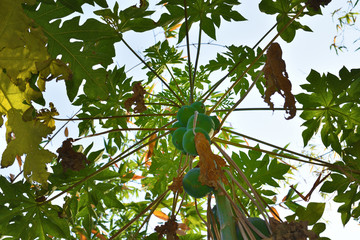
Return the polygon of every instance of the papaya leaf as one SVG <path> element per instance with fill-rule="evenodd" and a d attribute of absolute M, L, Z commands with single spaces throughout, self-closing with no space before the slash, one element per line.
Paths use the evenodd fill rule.
<path fill-rule="evenodd" d="M 12 80 L 17 85 L 21 84 L 24 85 L 26 79 L 30 78 L 32 73 L 37 73 L 36 62 L 41 62 L 47 60 L 49 57 L 45 46 L 46 42 L 46 38 L 41 29 L 33 23 L 33 22 L 24 12 L 21 5 L 22 1 L 19 0 L 13 1 L 6 0 L 1 2 L 1 7 L 0 14 L 4 20 L 0 28 L 0 67 Z"/>
<path fill-rule="evenodd" d="M 267 14 L 277 14 L 276 18 L 277 22 L 277 29 L 279 33 L 283 28 L 291 20 L 292 14 L 305 5 L 306 1 L 298 0 L 300 1 L 284 0 L 275 0 L 277 1 L 269 0 L 262 0 L 259 5 L 259 10 Z M 280 35 L 280 37 L 287 42 L 291 42 L 295 37 L 296 31 L 300 29 L 307 31 L 313 31 L 307 26 L 302 24 L 298 21 L 294 20 Z M 317 14 L 321 14 L 321 11 L 310 11 L 305 14 L 312 15 Z M 304 16 L 303 12 L 300 16 Z"/>
<path fill-rule="evenodd" d="M 0 114 L 3 115 L 7 114 L 7 112 L 11 109 L 16 109 L 20 111 L 22 113 L 26 111 L 29 107 L 29 105 L 25 104 L 24 103 L 25 100 L 26 102 L 25 93 L 19 89 L 16 85 L 12 83 L 10 79 L 5 73 L 1 71 L 0 74 Z"/>
<path fill-rule="evenodd" d="M 325 203 L 320 203 L 312 202 L 308 204 L 306 208 L 298 208 L 296 209 L 296 213 L 298 216 L 300 221 L 307 221 L 309 225 L 313 225 L 320 219 L 323 214 L 325 207 Z"/>
<path fill-rule="evenodd" d="M 116 1 L 113 10 L 107 9 L 98 10 L 94 12 L 97 15 L 102 16 L 104 20 L 114 26 L 119 33 L 123 33 L 131 30 L 137 32 L 144 32 L 155 28 L 158 26 L 155 21 L 147 17 L 154 13 L 154 11 L 148 11 L 149 4 L 147 1 L 141 0 L 139 7 L 135 5 L 129 7 L 123 10 L 119 10 L 119 5 Z"/>
<path fill-rule="evenodd" d="M 38 10 L 36 6 L 32 7 L 28 7 L 26 12 L 37 24 L 41 26 L 48 39 L 48 47 L 50 55 L 54 58 L 61 54 L 61 60 L 69 64 L 73 73 L 71 81 L 66 81 L 67 93 L 70 100 L 74 100 L 80 85 L 85 78 L 86 81 L 84 87 L 85 94 L 94 99 L 108 99 L 107 78 L 107 74 L 106 67 L 113 62 L 112 58 L 115 54 L 113 46 L 115 42 L 120 40 L 119 35 L 107 25 L 100 22 L 94 19 L 88 19 L 85 23 L 80 26 L 79 23 L 80 17 L 76 17 L 70 20 L 66 21 L 60 26 L 61 20 L 51 21 L 59 16 L 66 16 L 70 11 L 57 1 L 54 5 L 42 3 Z M 95 65 L 102 66 L 94 70 Z M 71 41 L 71 39 L 76 39 L 76 41 Z"/>
<path fill-rule="evenodd" d="M 5 235 L 10 235 L 14 238 L 19 239 L 46 239 L 50 236 L 69 239 L 70 238 L 70 233 L 69 224 L 67 220 L 60 218 L 58 214 L 61 210 L 60 206 L 52 205 L 49 203 L 41 204 L 41 197 L 36 195 L 35 189 L 27 182 L 22 182 L 10 183 L 2 176 L 0 176 L 0 220 L 2 223 L 0 226 L 0 234 Z"/>
<path fill-rule="evenodd" d="M 321 137 L 325 146 L 331 146 L 337 153 L 341 154 L 341 148 L 340 143 L 350 137 L 347 135 L 348 129 L 352 129 L 360 125 L 360 101 L 358 96 L 354 95 L 355 89 L 360 83 L 360 69 L 354 69 L 350 71 L 344 67 L 339 71 L 339 77 L 332 74 L 321 75 L 312 69 L 306 80 L 310 83 L 300 86 L 308 92 L 299 94 L 295 97 L 303 106 L 304 110 L 300 117 L 305 120 L 303 125 L 307 127 L 303 132 L 304 145 L 306 145 L 312 136 L 321 128 Z"/>
<path fill-rule="evenodd" d="M 42 184 L 45 188 L 47 185 L 47 179 L 49 174 L 46 170 L 46 164 L 51 162 L 56 155 L 44 149 L 39 149 L 38 145 L 40 144 L 43 138 L 50 134 L 53 130 L 45 125 L 37 121 L 31 121 L 25 122 L 22 120 L 21 111 L 14 109 L 10 109 L 7 113 L 8 118 L 7 125 L 7 136 L 13 135 L 16 137 L 10 139 L 7 146 L 2 155 L 1 166 L 6 167 L 11 166 L 14 162 L 17 155 L 21 156 L 26 153 L 24 168 L 24 174 L 27 179 Z"/>
<path fill-rule="evenodd" d="M 228 71 L 232 81 L 236 81 L 243 73 L 251 63 L 255 60 L 256 56 L 261 50 L 259 47 L 255 52 L 251 47 L 241 45 L 239 46 L 232 45 L 227 47 L 227 51 L 222 54 L 218 53 L 216 59 L 210 60 L 208 64 L 205 67 L 205 69 L 211 72 L 220 71 Z M 259 72 L 258 70 L 260 66 L 262 66 L 265 61 L 265 57 L 261 57 L 248 72 L 244 77 L 234 88 L 235 93 L 242 95 L 246 92 L 249 87 L 249 82 L 251 82 Z M 263 78 L 261 78 L 257 86 L 260 92 L 264 94 L 264 89 Z"/>
<path fill-rule="evenodd" d="M 221 18 L 227 21 L 242 21 L 247 20 L 237 11 L 233 10 L 234 7 L 240 4 L 237 0 L 229 1 L 225 0 L 206 2 L 198 0 L 194 1 L 187 1 L 188 25 L 188 32 L 194 22 L 195 23 L 201 21 L 200 25 L 202 30 L 211 38 L 216 39 L 216 34 L 215 27 L 220 27 Z M 159 5 L 163 4 L 168 11 L 168 13 L 163 13 L 160 18 L 158 22 L 161 26 L 173 27 L 184 19 L 184 6 L 183 2 L 175 1 L 162 0 L 157 4 Z M 178 42 L 179 43 L 182 41 L 186 35 L 185 23 L 180 26 Z"/>

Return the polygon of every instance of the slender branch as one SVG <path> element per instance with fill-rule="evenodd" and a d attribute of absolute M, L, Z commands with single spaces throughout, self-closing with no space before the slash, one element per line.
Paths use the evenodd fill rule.
<path fill-rule="evenodd" d="M 233 134 L 249 139 L 260 143 L 277 149 L 281 150 L 285 152 L 291 153 L 291 154 L 306 158 L 310 159 L 310 160 L 324 164 L 330 164 L 326 162 L 318 159 L 316 158 L 311 157 L 288 149 L 277 146 L 270 143 L 268 143 L 264 141 L 251 137 L 247 135 L 243 134 L 230 130 L 222 128 L 222 130 L 230 133 Z M 287 158 L 286 156 L 285 158 Z"/>
<path fill-rule="evenodd" d="M 162 131 L 166 130 L 173 131 L 177 129 L 175 128 L 123 128 L 121 129 L 114 129 L 102 132 L 96 133 L 97 134 L 88 135 L 83 137 L 77 138 L 72 141 L 78 141 L 86 138 L 98 136 L 114 132 L 129 131 Z"/>
<path fill-rule="evenodd" d="M 241 75 L 230 87 L 223 95 L 215 105 L 211 108 L 209 112 L 211 113 L 212 112 L 217 108 L 224 99 L 230 92 L 238 83 L 247 73 L 255 64 L 262 56 L 269 47 L 287 28 L 298 16 L 302 13 L 306 6 L 303 6 L 299 11 L 277 34 L 273 37 L 267 45 L 260 53 L 250 64 L 247 68 Z"/>
<path fill-rule="evenodd" d="M 144 105 L 151 105 L 149 106 L 153 105 L 168 106 L 175 107 L 179 107 L 179 105 L 169 104 L 170 103 L 157 102 L 159 103 L 153 102 L 147 102 L 149 103 L 144 103 Z"/>
<path fill-rule="evenodd" d="M 268 108 L 235 108 L 233 111 L 267 111 L 275 111 L 277 110 L 284 111 L 288 109 L 282 108 L 276 108 L 272 109 Z M 325 108 L 327 107 L 323 108 L 296 108 L 297 111 L 305 111 L 303 110 L 312 111 L 322 111 L 329 110 L 329 108 Z M 221 109 L 215 110 L 212 112 L 227 112 L 232 109 L 232 108 L 230 109 Z"/>
<path fill-rule="evenodd" d="M 109 239 L 109 240 L 114 239 L 125 230 L 129 227 L 144 214 L 150 209 L 158 202 L 161 202 L 162 200 L 166 195 L 169 191 L 169 189 L 168 189 L 155 200 L 150 204 L 141 212 L 124 226 L 119 230 L 112 236 Z"/>
<path fill-rule="evenodd" d="M 141 62 L 163 83 L 169 90 L 179 101 L 181 104 L 185 104 L 184 103 L 182 100 L 173 90 L 159 74 L 152 68 L 150 66 L 145 60 L 141 58 L 127 42 L 122 37 L 122 41 L 126 46 Z"/>
<path fill-rule="evenodd" d="M 197 214 L 199 217 L 207 227 L 208 229 L 209 227 L 208 223 L 204 220 L 200 213 L 198 209 L 197 203 L 197 199 L 195 197 L 195 207 Z"/>
<path fill-rule="evenodd" d="M 158 116 L 176 116 L 176 113 L 167 113 L 163 114 L 132 114 L 115 116 L 103 117 L 96 117 L 78 118 L 72 118 L 68 119 L 54 118 L 53 119 L 57 121 L 75 121 L 92 120 L 110 119 L 134 117 L 144 117 L 149 116 L 147 117 Z"/>
<path fill-rule="evenodd" d="M 213 43 L 210 41 L 209 42 L 197 43 L 192 43 L 189 45 L 195 46 L 193 47 L 200 45 L 211 45 L 225 48 L 228 48 L 224 45 Z M 185 47 L 188 45 L 179 45 L 177 46 L 175 47 L 177 48 Z"/>
<path fill-rule="evenodd" d="M 190 95 L 189 104 L 193 103 L 193 92 L 194 88 L 192 78 L 191 59 L 190 54 L 190 49 L 188 27 L 188 21 L 187 8 L 187 4 L 186 0 L 184 0 L 184 13 L 185 23 L 186 41 L 188 57 L 187 60 L 188 58 L 189 77 L 190 89 Z"/>
<path fill-rule="evenodd" d="M 248 224 L 246 224 L 246 218 L 242 212 L 240 211 L 235 203 L 231 198 L 231 197 L 226 191 L 224 187 L 219 184 L 218 185 L 218 186 L 221 191 L 229 201 L 235 213 L 238 218 L 242 223 L 242 227 L 244 228 L 246 232 L 249 236 L 251 240 L 256 240 L 256 239 L 253 232 L 250 229 Z M 256 233 L 260 233 L 259 236 L 263 238 L 264 237 L 265 237 L 259 230 L 254 227 L 254 231 L 255 230 L 259 231 Z M 242 236 L 245 236 L 245 232 L 242 232 Z"/>
<path fill-rule="evenodd" d="M 50 143 L 55 136 L 68 124 L 72 119 L 73 121 L 73 119 L 81 110 L 80 108 L 71 118 L 58 129 L 56 133 L 52 135 L 48 141 L 44 146 L 44 149 L 48 144 L 49 143 Z"/>
<path fill-rule="evenodd" d="M 201 43 L 202 29 L 202 20 L 200 20 L 199 27 L 198 41 L 198 45 L 196 57 L 195 63 L 193 76 L 192 80 L 193 82 L 193 86 L 195 85 L 195 81 L 196 77 L 197 69 L 200 53 L 201 46 L 200 41 Z"/>
<path fill-rule="evenodd" d="M 147 92 L 146 93 L 146 94 L 156 97 L 166 100 L 172 103 L 178 107 L 180 108 L 180 105 L 179 105 L 175 102 L 170 99 L 163 96 L 157 95 L 158 94 L 154 94 Z"/>
<path fill-rule="evenodd" d="M 257 201 L 247 192 L 245 188 L 241 186 L 241 185 L 235 178 L 227 169 L 226 172 L 230 177 L 232 179 L 232 183 L 233 181 L 247 197 L 256 205 L 262 215 L 264 215 L 263 216 L 265 220 L 267 215 L 267 218 L 269 218 L 269 217 L 263 205 L 257 203 Z M 264 212 L 266 215 L 265 217 Z"/>
<path fill-rule="evenodd" d="M 243 144 L 237 143 L 233 143 L 233 142 L 217 138 L 213 138 L 212 140 L 219 143 L 227 144 L 238 147 L 243 148 L 249 149 L 265 153 L 271 155 L 279 157 L 286 158 L 297 161 L 305 163 L 310 163 L 316 165 L 323 166 L 331 168 L 332 166 L 332 164 L 325 162 L 321 163 L 317 162 L 313 162 L 286 155 L 272 152 L 270 151 L 258 148 L 249 146 Z"/>
<path fill-rule="evenodd" d="M 278 24 L 279 23 L 275 23 L 273 26 L 273 27 L 270 28 L 262 37 L 253 47 L 252 49 L 254 49 L 268 36 L 273 29 L 275 29 L 275 28 Z"/>

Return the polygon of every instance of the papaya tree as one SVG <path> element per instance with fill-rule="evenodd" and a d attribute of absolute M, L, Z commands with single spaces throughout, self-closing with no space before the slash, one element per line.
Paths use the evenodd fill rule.
<path fill-rule="evenodd" d="M 339 203 L 339 217 L 344 225 L 360 217 L 360 167 L 359 163 L 360 151 L 360 69 L 340 68 L 337 75 L 311 70 L 301 88 L 301 93 L 294 94 L 290 75 L 287 71 L 282 44 L 292 44 L 298 31 L 312 31 L 303 21 L 321 13 L 331 0 L 260 0 L 257 8 L 261 13 L 274 16 L 274 24 L 254 46 L 248 46 L 237 39 L 230 45 L 224 46 L 210 59 L 202 59 L 204 44 L 222 44 L 216 41 L 219 32 L 228 22 L 240 27 L 247 22 L 238 0 L 166 0 L 133 2 L 97 0 L 3 0 L 0 4 L 2 23 L 0 27 L 0 124 L 4 133 L 4 148 L 1 158 L 1 167 L 6 168 L 18 164 L 21 170 L 0 177 L 0 236 L 4 239 L 279 239 L 330 239 L 321 235 L 327 227 L 322 218 L 326 201 L 312 201 L 311 197 L 314 192 L 333 195 L 333 201 Z M 282 111 L 285 115 L 283 122 L 299 119 L 302 123 L 302 136 L 304 147 L 311 145 L 314 136 L 319 136 L 324 147 L 334 154 L 332 158 L 291 150 L 289 146 L 279 146 L 263 140 L 261 136 L 248 136 L 228 121 L 237 111 Z M 309 193 L 302 193 L 291 181 L 304 165 L 316 169 L 316 177 Z M 57 111 L 62 105 L 51 103 L 51 95 L 63 95 L 77 113 Z M 251 92 L 256 92 L 263 105 L 247 109 L 242 107 Z M 129 64 L 117 65 L 116 58 L 123 55 L 135 58 L 140 63 L 134 72 Z M 134 33 L 147 46 L 142 49 L 127 38 Z M 149 34 L 160 40 L 151 43 L 145 40 Z M 51 85 L 62 86 L 52 93 L 46 88 Z M 279 214 L 279 207 L 287 208 L 288 215 Z M 284 188 L 287 192 L 280 201 L 277 197 Z M 78 131 L 68 129 L 67 124 L 74 124 Z M 156 225 L 153 216 L 164 221 Z M 117 52 L 119 45 L 128 52 Z"/>

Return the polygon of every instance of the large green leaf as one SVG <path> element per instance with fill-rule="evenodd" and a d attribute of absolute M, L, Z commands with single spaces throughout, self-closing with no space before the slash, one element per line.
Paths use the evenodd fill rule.
<path fill-rule="evenodd" d="M 37 196 L 34 189 L 29 183 L 25 182 L 10 183 L 2 176 L 0 176 L 0 220 L 2 224 L 0 224 L 0 234 L 11 236 L 15 239 L 24 239 L 29 240 L 38 238 L 39 239 L 47 239 L 51 236 L 61 238 L 70 239 L 69 223 L 64 219 L 59 217 L 60 207 L 49 203 L 41 204 L 41 196 Z"/>
<path fill-rule="evenodd" d="M 192 24 L 200 21 L 201 30 L 205 32 L 210 38 L 216 39 L 215 27 L 219 27 L 221 23 L 221 18 L 227 21 L 242 21 L 246 20 L 239 12 L 232 9 L 236 6 L 240 4 L 238 0 L 228 0 L 208 1 L 196 0 L 194 1 L 187 1 L 188 27 L 189 31 L 192 25 Z M 158 23 L 162 26 L 172 27 L 181 22 L 184 18 L 184 6 L 183 2 L 174 0 L 163 0 L 157 4 L 164 4 L 169 13 L 162 13 Z M 179 33 L 178 41 L 179 43 L 183 40 L 186 35 L 186 24 L 182 24 L 180 28 Z"/>
<path fill-rule="evenodd" d="M 84 91 L 90 98 L 99 99 L 108 99 L 107 78 L 107 74 L 106 67 L 113 62 L 112 58 L 115 54 L 113 44 L 120 39 L 119 35 L 107 25 L 100 22 L 94 19 L 88 19 L 84 24 L 80 25 L 79 21 L 81 17 L 76 17 L 70 20 L 63 22 L 61 20 L 51 21 L 59 17 L 66 16 L 70 11 L 58 2 L 51 4 L 42 3 L 38 10 L 37 7 L 27 8 L 27 14 L 34 19 L 37 24 L 41 26 L 48 39 L 48 47 L 50 55 L 54 58 L 60 55 L 63 62 L 68 62 L 73 73 L 72 80 L 66 82 L 68 96 L 70 100 L 74 99 L 83 80 L 85 80 Z M 100 68 L 94 69 L 97 64 Z"/>
<path fill-rule="evenodd" d="M 259 5 L 259 10 L 267 14 L 277 14 L 276 21 L 277 19 L 277 28 L 278 32 L 282 31 L 282 30 L 290 21 L 295 12 L 300 9 L 304 6 L 306 1 L 302 0 L 293 1 L 291 0 L 278 0 L 274 1 L 270 0 L 262 0 Z M 302 24 L 298 21 L 294 20 L 280 35 L 281 38 L 287 42 L 291 42 L 295 37 L 296 31 L 300 29 L 307 31 L 313 31 L 307 26 Z M 312 15 L 316 13 L 321 13 L 320 11 L 316 12 L 310 10 L 305 14 Z M 300 16 L 304 16 L 303 12 Z"/>
<path fill-rule="evenodd" d="M 339 73 L 340 78 L 332 74 L 322 75 L 313 70 L 310 73 L 307 78 L 308 83 L 301 86 L 309 93 L 301 93 L 296 96 L 297 100 L 302 104 L 305 109 L 300 116 L 305 120 L 303 125 L 307 127 L 303 132 L 304 145 L 306 145 L 312 136 L 322 127 L 321 132 L 322 141 L 326 147 L 330 146 L 339 153 L 341 153 L 341 148 L 340 143 L 349 137 L 347 133 L 350 129 L 353 129 L 360 125 L 360 101 L 358 97 L 358 87 L 360 83 L 360 69 L 355 69 L 348 71 L 344 66 Z"/>

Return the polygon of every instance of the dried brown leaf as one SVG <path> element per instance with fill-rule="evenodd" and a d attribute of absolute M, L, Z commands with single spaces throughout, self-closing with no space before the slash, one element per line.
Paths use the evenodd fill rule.
<path fill-rule="evenodd" d="M 145 161 L 147 162 L 149 158 L 153 156 L 155 145 L 156 145 L 156 141 L 151 142 L 148 146 L 148 151 L 145 157 Z M 149 142 L 155 139 L 157 136 L 158 135 L 155 134 L 151 135 L 151 136 L 149 140 Z"/>
<path fill-rule="evenodd" d="M 329 4 L 332 1 L 330 0 L 308 0 L 307 2 L 308 6 L 312 8 L 316 11 L 319 11 L 320 10 L 320 6 L 324 6 Z"/>
<path fill-rule="evenodd" d="M 182 186 L 183 175 L 182 175 L 178 177 L 174 177 L 173 179 L 173 183 L 167 188 L 169 189 L 175 193 L 176 192 L 180 193 L 180 195 L 183 191 L 183 184 Z"/>
<path fill-rule="evenodd" d="M 140 113 L 144 112 L 147 108 L 146 108 L 144 100 L 144 96 L 146 92 L 143 87 L 142 87 L 140 82 L 138 82 L 133 85 L 133 96 L 127 99 L 124 104 L 127 111 L 130 112 L 132 105 L 136 105 L 135 109 L 134 107 L 134 112 L 136 113 Z"/>
<path fill-rule="evenodd" d="M 264 101 L 269 105 L 272 110 L 274 109 L 274 105 L 271 101 L 271 96 L 277 91 L 281 96 L 285 98 L 284 108 L 289 116 L 285 119 L 292 119 L 296 114 L 295 98 L 291 92 L 292 87 L 286 71 L 286 66 L 285 62 L 282 58 L 282 51 L 280 45 L 277 43 L 272 43 L 267 52 L 267 59 L 263 70 L 266 81 L 266 90 L 264 96 Z"/>
<path fill-rule="evenodd" d="M 70 139 L 65 140 L 60 148 L 57 149 L 58 156 L 57 161 L 62 163 L 63 171 L 65 172 L 69 169 L 73 170 L 74 171 L 79 171 L 84 168 L 85 168 L 85 164 L 89 164 L 90 163 L 87 159 L 85 155 L 83 153 L 77 152 L 72 148 L 72 144 L 73 138 L 68 138 Z"/>
<path fill-rule="evenodd" d="M 66 137 L 68 137 L 69 133 L 68 127 L 66 127 L 64 131 L 65 138 Z"/>
<path fill-rule="evenodd" d="M 199 155 L 199 161 L 200 173 L 199 180 L 202 184 L 210 186 L 217 189 L 217 182 L 221 179 L 225 183 L 227 183 L 227 180 L 221 169 L 226 163 L 224 159 L 217 155 L 213 154 L 208 140 L 203 133 L 197 132 L 194 139 L 195 143 L 196 149 Z"/>
<path fill-rule="evenodd" d="M 304 221 L 295 222 L 297 221 L 289 222 L 280 222 L 274 219 L 275 218 L 270 218 L 270 226 L 273 234 L 272 235 L 272 239 L 275 240 L 308 240 L 306 239 L 314 240 L 318 239 L 318 235 L 315 233 L 307 229 L 308 227 L 308 223 Z"/>
<path fill-rule="evenodd" d="M 155 230 L 158 234 L 158 239 L 162 239 L 163 235 L 166 235 L 166 239 L 171 240 L 177 240 L 181 239 L 177 236 L 178 224 L 174 218 L 170 219 L 163 225 L 155 227 Z"/>

